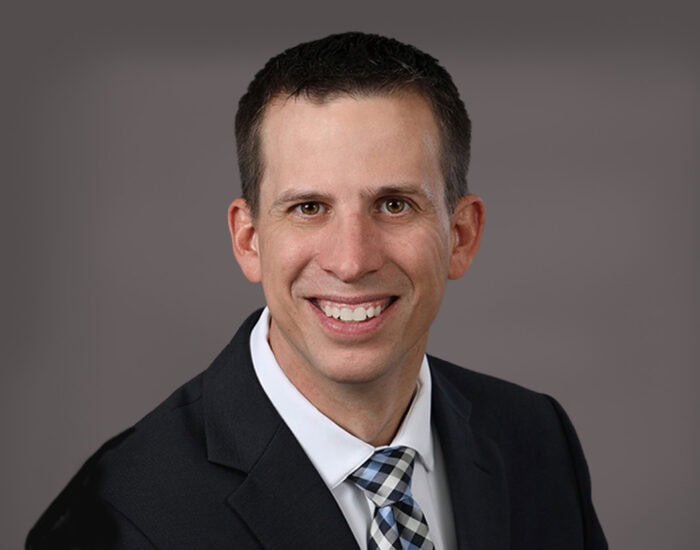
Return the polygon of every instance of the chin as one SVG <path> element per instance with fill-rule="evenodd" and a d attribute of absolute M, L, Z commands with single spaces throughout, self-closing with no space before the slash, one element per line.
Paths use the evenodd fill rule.
<path fill-rule="evenodd" d="M 397 359 L 381 358 L 378 353 L 369 351 L 365 354 L 359 354 L 355 351 L 341 358 L 337 356 L 332 360 L 327 360 L 323 358 L 318 359 L 319 371 L 325 378 L 339 384 L 367 384 L 375 382 L 396 369 L 391 366 Z"/>

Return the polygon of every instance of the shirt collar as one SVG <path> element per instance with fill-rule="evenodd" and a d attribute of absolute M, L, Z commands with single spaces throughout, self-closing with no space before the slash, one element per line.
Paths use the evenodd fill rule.
<path fill-rule="evenodd" d="M 341 483 L 377 450 L 384 447 L 375 448 L 346 431 L 322 413 L 298 391 L 285 375 L 276 360 L 268 342 L 270 312 L 266 306 L 251 334 L 250 345 L 254 370 L 263 388 L 271 402 L 290 429 L 329 488 L 333 489 Z M 432 471 L 434 464 L 433 444 L 430 421 L 431 399 L 431 379 L 427 359 L 424 355 L 418 378 L 416 391 L 408 411 L 397 433 L 390 446 L 404 445 L 415 449 L 421 463 L 428 471 Z"/>

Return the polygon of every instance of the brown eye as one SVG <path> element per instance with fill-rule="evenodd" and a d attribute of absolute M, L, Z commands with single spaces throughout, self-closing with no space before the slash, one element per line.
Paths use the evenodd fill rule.
<path fill-rule="evenodd" d="M 296 209 L 301 215 L 306 216 L 315 216 L 322 212 L 322 205 L 317 202 L 305 202 L 297 205 Z"/>
<path fill-rule="evenodd" d="M 400 214 L 404 212 L 409 208 L 409 204 L 403 199 L 392 198 L 385 200 L 382 204 L 382 210 L 389 214 L 394 215 Z"/>

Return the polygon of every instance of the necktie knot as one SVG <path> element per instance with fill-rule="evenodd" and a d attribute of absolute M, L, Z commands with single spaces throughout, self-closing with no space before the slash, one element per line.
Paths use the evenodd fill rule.
<path fill-rule="evenodd" d="M 413 473 L 416 450 L 402 446 L 383 449 L 374 453 L 367 461 L 348 477 L 363 490 L 375 505 L 375 509 L 368 537 L 368 550 L 433 550 L 434 548 L 429 536 L 427 523 L 419 506 L 413 499 L 411 492 L 411 477 Z"/>
<path fill-rule="evenodd" d="M 406 500 L 411 499 L 411 481 L 416 453 L 413 449 L 406 447 L 393 447 L 383 449 L 374 453 L 367 461 L 350 475 L 351 479 L 366 492 L 375 505 L 380 507 L 387 506 Z"/>

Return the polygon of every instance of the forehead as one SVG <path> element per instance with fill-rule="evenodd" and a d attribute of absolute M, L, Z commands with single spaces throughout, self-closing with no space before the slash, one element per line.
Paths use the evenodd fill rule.
<path fill-rule="evenodd" d="M 265 112 L 260 132 L 260 150 L 263 169 L 262 182 L 293 176 L 299 178 L 314 176 L 338 179 L 344 176 L 365 178 L 371 175 L 400 178 L 415 177 L 419 172 L 431 171 L 439 165 L 439 131 L 431 106 L 423 96 L 413 92 L 405 92 L 385 95 L 354 96 L 340 95 L 321 101 L 301 97 L 279 98 L 270 103 Z"/>
<path fill-rule="evenodd" d="M 275 97 L 265 106 L 261 122 L 261 135 L 263 142 L 270 139 L 269 131 L 279 131 L 278 124 L 302 126 L 320 123 L 330 115 L 347 114 L 349 119 L 355 117 L 359 112 L 382 111 L 385 116 L 381 118 L 384 123 L 391 119 L 396 123 L 413 121 L 414 125 L 420 123 L 433 130 L 437 130 L 437 121 L 429 100 L 420 92 L 409 89 L 386 93 L 333 93 L 320 97 L 301 95 L 288 96 L 284 95 Z"/>

